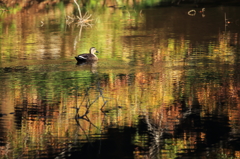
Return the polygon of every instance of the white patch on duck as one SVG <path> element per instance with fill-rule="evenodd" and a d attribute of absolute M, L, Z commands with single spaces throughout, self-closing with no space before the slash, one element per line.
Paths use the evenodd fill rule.
<path fill-rule="evenodd" d="M 82 59 L 87 59 L 84 57 L 79 55 L 78 57 Z"/>

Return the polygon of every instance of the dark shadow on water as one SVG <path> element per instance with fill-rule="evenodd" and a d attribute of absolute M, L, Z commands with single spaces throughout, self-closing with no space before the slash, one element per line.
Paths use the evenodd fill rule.
<path fill-rule="evenodd" d="M 205 158 L 206 155 L 208 155 L 208 158 L 218 158 L 220 154 L 216 152 L 220 147 L 224 149 L 232 150 L 231 154 L 240 147 L 235 143 L 239 143 L 239 138 L 233 140 L 233 134 L 231 133 L 231 129 L 229 123 L 229 117 L 224 114 L 218 114 L 218 111 L 216 111 L 216 114 L 206 114 L 205 117 L 201 117 L 202 107 L 197 101 L 196 98 L 193 103 L 192 108 L 186 108 L 184 102 L 182 102 L 182 113 L 183 115 L 181 119 L 179 124 L 175 125 L 174 134 L 174 138 L 181 138 L 183 141 L 187 136 L 187 141 L 193 140 L 195 141 L 190 143 L 194 143 L 193 148 L 181 149 L 185 152 L 181 153 L 177 153 L 178 158 Z M 220 105 L 217 109 L 221 109 Z"/>
<path fill-rule="evenodd" d="M 196 158 L 200 157 L 200 158 L 205 156 L 207 151 L 209 150 L 213 152 L 215 148 L 220 146 L 222 143 L 224 148 L 228 148 L 233 146 L 228 143 L 228 139 L 230 139 L 230 130 L 231 130 L 228 123 L 229 122 L 228 117 L 224 116 L 209 115 L 209 116 L 201 119 L 199 115 L 200 114 L 191 114 L 183 120 L 182 120 L 180 124 L 176 126 L 175 132 L 175 136 L 178 138 L 184 138 L 184 133 L 187 134 L 187 137 L 191 137 L 191 134 L 196 134 L 195 138 L 196 138 L 195 142 L 194 149 L 181 149 L 185 152 L 183 153 L 179 153 L 177 154 L 179 159 L 182 158 Z M 217 153 L 210 153 L 209 155 L 214 158 L 215 157 L 217 157 Z M 205 134 L 205 138 L 202 138 L 201 134 Z"/>
<path fill-rule="evenodd" d="M 128 158 L 134 158 L 134 156 L 133 152 L 135 147 L 133 144 L 132 138 L 135 134 L 136 132 L 136 128 L 126 127 L 122 128 L 124 129 L 114 128 L 110 128 L 108 129 L 108 133 L 104 135 L 104 138 L 106 137 L 106 139 L 102 139 L 98 139 L 94 142 L 84 144 L 81 148 L 81 150 L 73 149 L 71 150 L 76 152 L 67 153 L 65 157 L 66 158 L 73 159 L 82 158 L 91 159 L 104 158 L 102 159 L 111 158 L 119 159 Z"/>
<path fill-rule="evenodd" d="M 219 147 L 230 150 L 233 155 L 236 150 L 240 150 L 240 138 L 232 136 L 228 118 L 226 115 L 220 115 L 208 114 L 205 118 L 201 118 L 198 108 L 191 110 L 187 109 L 183 110 L 184 117 L 180 119 L 180 123 L 176 124 L 173 131 L 167 128 L 162 129 L 160 128 L 144 115 L 139 116 L 138 126 L 134 127 L 108 128 L 104 134 L 98 134 L 95 136 L 90 137 L 88 141 L 79 141 L 70 144 L 74 145 L 70 150 L 53 155 L 55 157 L 57 156 L 61 158 L 75 159 L 79 158 L 94 159 L 116 158 L 117 159 L 129 158 L 130 159 L 135 158 L 139 155 L 145 158 L 158 158 L 159 156 L 166 157 L 165 152 L 172 153 L 169 148 L 173 147 L 175 141 L 178 139 L 189 142 L 193 148 L 183 148 L 178 150 L 175 158 L 184 158 L 188 159 L 193 158 L 203 158 L 208 155 L 208 158 L 218 158 L 219 154 L 217 151 Z M 149 129 L 150 124 L 155 128 Z M 239 133 L 234 135 L 239 137 Z M 196 105 L 196 107 L 200 107 L 200 105 Z"/>

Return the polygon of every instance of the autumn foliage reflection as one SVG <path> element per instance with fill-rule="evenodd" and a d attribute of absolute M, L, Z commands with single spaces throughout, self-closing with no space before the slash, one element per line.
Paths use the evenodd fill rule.
<path fill-rule="evenodd" d="M 69 153 L 75 148 L 79 150 L 84 144 L 107 139 L 110 131 L 130 129 L 136 131 L 127 137 L 135 147 L 132 154 L 140 158 L 155 158 L 160 155 L 164 158 L 173 158 L 186 155 L 196 154 L 204 156 L 209 151 L 216 159 L 219 151 L 223 155 L 233 154 L 239 158 L 240 151 L 231 147 L 238 144 L 239 137 L 239 85 L 239 37 L 237 33 L 225 32 L 219 32 L 217 38 L 206 43 L 192 40 L 184 34 L 175 37 L 167 34 L 167 30 L 150 24 L 159 24 L 147 22 L 138 12 L 130 11 L 131 19 L 120 10 L 116 10 L 113 18 L 110 11 L 103 17 L 99 16 L 103 23 L 96 24 L 96 28 L 83 31 L 83 37 L 74 50 L 74 43 L 77 31 L 73 28 L 65 28 L 65 20 L 59 10 L 49 10 L 44 26 L 40 24 L 41 14 L 35 17 L 30 16 L 26 13 L 19 13 L 14 16 L 8 15 L 2 25 L 4 38 L 1 42 L 1 75 L 2 89 L 0 89 L 1 122 L 1 157 L 18 158 L 29 158 L 54 157 Z M 75 65 L 74 55 L 94 44 L 103 49 L 98 65 L 94 66 L 94 69 Z M 62 24 L 50 19 L 58 15 Z M 73 5 L 68 5 L 66 11 L 73 12 Z M 59 26 L 60 31 L 56 32 L 55 26 Z M 120 139 L 116 138 L 117 143 L 121 143 Z M 112 18 L 111 24 L 106 23 Z"/>

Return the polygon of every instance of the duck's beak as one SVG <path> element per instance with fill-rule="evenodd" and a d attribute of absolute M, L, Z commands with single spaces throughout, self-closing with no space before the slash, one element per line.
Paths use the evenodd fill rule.
<path fill-rule="evenodd" d="M 99 53 L 99 51 L 96 51 L 96 53 Z"/>

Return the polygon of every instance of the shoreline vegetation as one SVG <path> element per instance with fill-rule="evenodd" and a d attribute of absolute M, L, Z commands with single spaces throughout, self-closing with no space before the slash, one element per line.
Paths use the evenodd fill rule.
<path fill-rule="evenodd" d="M 186 4 L 189 4 L 195 7 L 201 7 L 207 5 L 215 6 L 218 5 L 239 5 L 240 7 L 240 3 L 239 0 L 231 0 L 227 1 L 221 0 L 209 0 L 211 1 L 203 0 L 184 0 L 186 1 L 180 0 L 155 0 L 150 2 L 149 0 L 145 0 L 127 1 L 127 2 L 123 0 L 121 1 L 107 0 L 101 0 L 97 3 L 90 1 L 92 0 L 88 0 L 82 1 L 78 0 L 77 3 L 82 7 L 84 7 L 90 4 L 90 5 L 94 7 L 100 5 L 101 6 L 113 8 L 120 8 L 125 5 L 131 6 L 135 6 L 140 5 L 143 7 L 149 7 L 170 6 L 182 6 Z M 16 7 L 20 8 L 21 11 L 26 10 L 33 10 L 37 12 L 43 11 L 47 9 L 49 9 L 61 3 L 65 5 L 71 4 L 72 3 L 76 3 L 72 0 L 62 0 L 64 1 L 58 0 L 11 0 L 13 1 L 5 0 L 0 0 L 0 11 L 8 11 L 12 8 L 16 8 Z"/>

